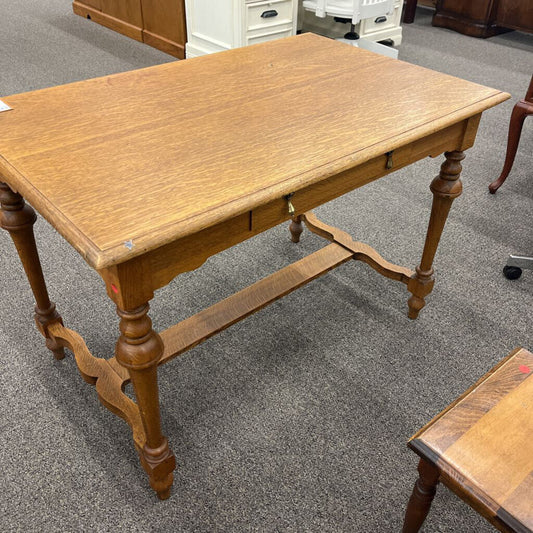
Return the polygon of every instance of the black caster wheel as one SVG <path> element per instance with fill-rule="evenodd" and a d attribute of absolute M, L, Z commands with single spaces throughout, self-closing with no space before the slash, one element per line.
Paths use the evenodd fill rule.
<path fill-rule="evenodd" d="M 522 273 L 522 269 L 518 267 L 510 266 L 506 265 L 503 269 L 503 273 L 506 278 L 510 280 L 514 280 L 519 279 Z"/>

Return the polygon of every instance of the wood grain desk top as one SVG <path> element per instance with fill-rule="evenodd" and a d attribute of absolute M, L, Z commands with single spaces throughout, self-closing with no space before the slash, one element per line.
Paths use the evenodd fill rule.
<path fill-rule="evenodd" d="M 508 94 L 309 34 L 221 53 L 3 98 L 14 110 L 0 113 L 0 178 L 20 193 L 97 269 L 113 265 L 242 213 L 474 115 L 507 99 Z M 133 249 L 124 245 L 132 240 Z"/>

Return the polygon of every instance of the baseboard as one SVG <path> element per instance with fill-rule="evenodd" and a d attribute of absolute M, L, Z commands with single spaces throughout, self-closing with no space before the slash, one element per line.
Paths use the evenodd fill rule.
<path fill-rule="evenodd" d="M 137 27 L 102 12 L 92 7 L 87 6 L 80 1 L 76 0 L 73 3 L 73 9 L 74 13 L 115 31 L 138 41 L 143 42 L 142 28 Z"/>
<path fill-rule="evenodd" d="M 432 23 L 433 26 L 447 28 L 472 37 L 485 38 L 491 37 L 511 30 L 497 26 L 495 23 L 486 23 L 468 19 L 464 19 L 455 14 L 444 12 L 438 12 L 433 16 Z"/>
<path fill-rule="evenodd" d="M 175 42 L 164 38 L 156 34 L 154 34 L 146 30 L 142 30 L 143 40 L 144 43 L 180 59 L 185 59 L 185 44 L 180 44 Z"/>

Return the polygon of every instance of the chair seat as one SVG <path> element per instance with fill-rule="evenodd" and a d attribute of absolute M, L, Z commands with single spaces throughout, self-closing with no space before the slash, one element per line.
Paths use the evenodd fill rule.
<path fill-rule="evenodd" d="M 512 531 L 533 531 L 533 354 L 524 349 L 517 349 L 506 358 L 456 401 L 429 423 L 410 440 L 409 445 L 418 455 L 439 469 L 441 481 L 479 512 L 496 525 Z"/>

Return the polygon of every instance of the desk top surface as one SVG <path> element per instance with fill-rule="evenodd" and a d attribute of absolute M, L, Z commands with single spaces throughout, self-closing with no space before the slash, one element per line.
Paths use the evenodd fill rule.
<path fill-rule="evenodd" d="M 66 85 L 2 98 L 13 110 L 0 113 L 0 178 L 18 191 L 97 269 L 113 265 L 242 213 L 474 115 L 508 98 L 508 94 L 310 34 L 306 34 L 263 44 Z"/>

